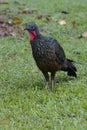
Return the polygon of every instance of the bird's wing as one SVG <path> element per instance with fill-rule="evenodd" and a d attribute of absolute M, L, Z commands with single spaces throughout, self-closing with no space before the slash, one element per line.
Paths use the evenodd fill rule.
<path fill-rule="evenodd" d="M 56 57 L 56 60 L 58 64 L 63 64 L 65 60 L 66 57 L 65 56 L 64 50 L 63 49 L 57 41 L 58 40 L 53 39 L 53 43 L 52 41 L 53 44 Z"/>
<path fill-rule="evenodd" d="M 41 38 L 41 43 L 42 45 L 40 46 L 44 46 L 41 48 L 43 48 L 42 52 L 43 50 L 45 55 L 45 51 L 46 53 L 45 57 L 46 55 L 45 59 L 46 57 L 47 59 L 55 61 L 59 64 L 63 64 L 65 60 L 65 54 L 63 49 L 57 41 L 58 40 L 56 40 L 53 38 L 47 37 L 45 37 Z"/>

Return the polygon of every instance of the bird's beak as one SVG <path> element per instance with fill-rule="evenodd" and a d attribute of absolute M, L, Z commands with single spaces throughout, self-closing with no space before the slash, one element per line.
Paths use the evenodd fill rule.
<path fill-rule="evenodd" d="M 29 26 L 27 26 L 23 29 L 26 30 L 30 30 Z"/>

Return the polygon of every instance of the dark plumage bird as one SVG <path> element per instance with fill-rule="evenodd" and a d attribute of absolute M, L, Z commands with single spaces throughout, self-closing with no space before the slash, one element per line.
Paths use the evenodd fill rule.
<path fill-rule="evenodd" d="M 48 88 L 49 75 L 48 72 L 52 73 L 51 74 L 52 88 L 53 89 L 54 84 L 54 80 L 56 71 L 60 70 L 65 71 L 66 71 L 69 76 L 72 76 L 77 77 L 76 72 L 77 71 L 75 66 L 74 66 L 72 62 L 74 61 L 71 60 L 66 58 L 65 54 L 63 49 L 57 41 L 53 38 L 42 36 L 39 31 L 38 27 L 34 22 L 30 22 L 29 25 L 26 26 L 25 29 L 26 30 L 29 32 L 30 41 L 32 49 L 32 53 L 37 65 L 42 72 L 46 80 L 46 88 Z"/>

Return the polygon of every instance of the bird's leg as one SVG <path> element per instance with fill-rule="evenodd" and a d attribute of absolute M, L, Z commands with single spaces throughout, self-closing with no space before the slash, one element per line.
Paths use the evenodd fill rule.
<path fill-rule="evenodd" d="M 48 81 L 46 81 L 46 86 L 45 86 L 47 90 L 49 88 L 48 83 Z"/>
<path fill-rule="evenodd" d="M 51 79 L 52 85 L 52 89 L 53 91 L 54 83 L 55 73 L 51 73 Z"/>
<path fill-rule="evenodd" d="M 42 72 L 46 80 L 46 88 L 47 90 L 49 86 L 48 85 L 49 80 L 49 76 L 47 72 Z"/>

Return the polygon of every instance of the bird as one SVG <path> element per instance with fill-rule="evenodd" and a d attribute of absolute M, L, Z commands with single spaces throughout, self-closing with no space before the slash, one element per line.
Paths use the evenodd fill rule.
<path fill-rule="evenodd" d="M 56 72 L 62 70 L 60 71 L 65 71 L 70 76 L 77 77 L 76 70 L 77 72 L 77 69 L 73 63 L 73 60 L 71 60 L 67 58 L 66 57 L 64 50 L 60 44 L 57 40 L 51 37 L 48 37 L 44 36 L 41 34 L 37 25 L 35 22 L 30 22 L 29 24 L 25 26 L 24 30 L 27 30 L 29 35 L 30 42 L 32 50 L 32 54 L 34 59 L 36 63 L 36 64 L 43 74 L 45 78 L 46 82 L 46 86 L 45 86 L 47 90 L 49 87 L 49 72 L 51 75 L 51 87 L 52 91 L 54 87 L 55 76 Z"/>

